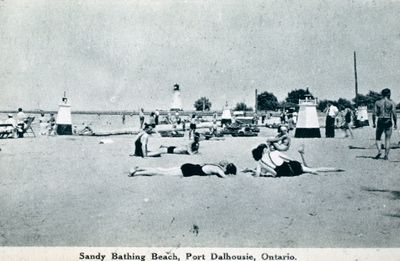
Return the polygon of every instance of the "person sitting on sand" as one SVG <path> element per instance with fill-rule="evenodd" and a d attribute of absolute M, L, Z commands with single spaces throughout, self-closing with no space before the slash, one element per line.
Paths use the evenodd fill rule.
<path fill-rule="evenodd" d="M 135 151 L 134 153 L 129 155 L 130 156 L 145 157 L 154 156 L 148 151 L 147 147 L 148 143 L 149 135 L 152 134 L 153 130 L 152 126 L 145 124 L 143 129 L 138 135 L 135 141 Z"/>
<path fill-rule="evenodd" d="M 85 126 L 82 130 L 78 131 L 77 132 L 78 135 L 84 135 L 88 136 L 93 135 L 93 131 L 91 127 L 89 125 L 85 125 L 85 123 L 81 124 Z"/>
<path fill-rule="evenodd" d="M 281 126 L 278 127 L 278 133 L 275 137 L 269 138 L 267 138 L 267 142 L 271 142 L 275 149 L 279 151 L 286 151 L 290 148 L 291 140 L 291 139 L 288 134 L 288 130 L 286 126 L 281 125 Z"/>
<path fill-rule="evenodd" d="M 269 142 L 265 144 L 261 144 L 256 148 L 252 150 L 253 158 L 257 161 L 257 165 L 256 170 L 246 169 L 242 172 L 250 172 L 254 173 L 254 176 L 268 176 L 272 177 L 293 176 L 297 176 L 306 173 L 316 174 L 319 172 L 337 172 L 344 171 L 340 169 L 328 167 L 324 167 L 312 168 L 307 165 L 305 161 L 304 154 L 304 144 L 299 150 L 303 163 L 303 164 L 299 162 L 294 160 L 285 154 L 279 151 L 275 150 L 274 146 Z"/>
<path fill-rule="evenodd" d="M 129 177 L 137 176 L 179 176 L 183 177 L 200 176 L 210 176 L 215 175 L 221 178 L 225 178 L 229 175 L 236 175 L 237 169 L 233 163 L 229 163 L 225 161 L 221 161 L 220 163 L 216 164 L 205 164 L 201 165 L 197 164 L 187 163 L 184 164 L 179 167 L 165 168 L 142 168 L 136 167 L 130 170 Z"/>

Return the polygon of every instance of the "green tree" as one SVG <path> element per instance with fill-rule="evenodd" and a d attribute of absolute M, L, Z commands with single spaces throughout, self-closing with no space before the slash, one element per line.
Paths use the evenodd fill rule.
<path fill-rule="evenodd" d="M 209 111 L 211 108 L 212 103 L 210 102 L 208 98 L 204 97 L 202 97 L 195 101 L 194 106 L 196 111 Z"/>
<path fill-rule="evenodd" d="M 377 100 L 381 99 L 381 97 L 380 93 L 372 91 L 370 91 L 366 94 L 368 95 L 359 94 L 357 95 L 357 99 L 353 99 L 354 102 L 359 106 L 367 106 L 369 110 L 370 109 L 373 109 L 374 105 Z"/>
<path fill-rule="evenodd" d="M 311 98 L 314 98 L 312 94 L 310 92 L 308 88 L 304 89 L 296 89 L 289 92 L 287 97 L 286 100 L 285 98 L 286 102 L 291 103 L 298 104 L 300 99 L 305 99 L 306 95 L 307 96 Z"/>
<path fill-rule="evenodd" d="M 243 102 L 239 102 L 238 104 L 237 102 L 235 109 L 233 110 L 238 111 L 252 111 L 253 109 L 253 108 L 248 106 Z"/>
<path fill-rule="evenodd" d="M 342 108 L 351 107 L 349 108 L 353 107 L 353 105 L 351 101 L 344 98 L 339 98 L 337 102 L 339 109 L 344 109 Z"/>
<path fill-rule="evenodd" d="M 257 104 L 258 110 L 275 110 L 278 108 L 279 104 L 278 100 L 274 94 L 269 92 L 263 92 L 257 96 Z"/>
<path fill-rule="evenodd" d="M 319 100 L 317 105 L 317 109 L 322 112 L 326 109 L 327 105 L 328 102 L 335 103 L 335 101 L 325 99 L 323 100 Z"/>
<path fill-rule="evenodd" d="M 290 102 L 285 101 L 281 101 L 279 104 L 279 108 L 282 109 L 286 109 L 295 108 L 293 109 L 298 110 L 299 106 L 298 104 Z"/>

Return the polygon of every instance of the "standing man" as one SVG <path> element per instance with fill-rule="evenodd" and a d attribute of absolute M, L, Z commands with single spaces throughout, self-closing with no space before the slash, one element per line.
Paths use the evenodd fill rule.
<path fill-rule="evenodd" d="M 328 100 L 326 112 L 325 132 L 325 137 L 328 138 L 334 138 L 335 134 L 335 119 L 339 112 L 337 107 L 330 102 Z"/>
<path fill-rule="evenodd" d="M 122 123 L 124 126 L 126 118 L 125 113 L 124 112 L 122 115 Z"/>
<path fill-rule="evenodd" d="M 156 109 L 155 112 L 155 124 L 158 125 L 159 125 L 159 117 L 160 113 L 158 109 Z"/>
<path fill-rule="evenodd" d="M 144 110 L 142 107 L 139 112 L 140 128 L 141 129 L 143 129 L 143 125 L 145 120 L 144 111 Z"/>
<path fill-rule="evenodd" d="M 24 113 L 22 108 L 18 108 L 18 113 L 17 111 L 16 119 L 18 124 L 23 124 L 27 117 L 25 113 Z"/>
<path fill-rule="evenodd" d="M 390 149 L 390 140 L 392 132 L 392 126 L 394 126 L 394 129 L 397 129 L 397 123 L 396 106 L 394 102 L 390 99 L 391 93 L 390 89 L 386 88 L 381 91 L 382 99 L 375 102 L 373 117 L 373 127 L 376 128 L 376 146 L 378 150 L 378 154 L 373 158 L 379 159 L 381 155 L 381 143 L 381 137 L 384 131 L 385 134 L 385 151 L 384 160 L 388 160 L 388 157 Z M 375 121 L 377 117 L 377 122 Z"/>

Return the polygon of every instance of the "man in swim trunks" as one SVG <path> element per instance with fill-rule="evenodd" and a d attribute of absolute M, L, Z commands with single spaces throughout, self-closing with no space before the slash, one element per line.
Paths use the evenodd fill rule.
<path fill-rule="evenodd" d="M 378 152 L 374 159 L 379 159 L 381 155 L 381 144 L 382 146 L 381 137 L 384 132 L 385 134 L 385 151 L 384 160 L 388 160 L 388 157 L 390 149 L 390 140 L 392 132 L 392 126 L 397 130 L 397 123 L 396 106 L 394 102 L 390 99 L 391 93 L 390 89 L 386 88 L 381 91 L 382 99 L 376 101 L 374 108 L 373 117 L 373 127 L 376 128 L 376 145 Z"/>
<path fill-rule="evenodd" d="M 290 148 L 291 140 L 288 134 L 288 130 L 286 126 L 284 126 L 282 125 L 278 127 L 278 135 L 274 137 L 267 138 L 267 142 L 270 142 L 274 146 L 276 150 L 281 151 L 286 151 Z"/>

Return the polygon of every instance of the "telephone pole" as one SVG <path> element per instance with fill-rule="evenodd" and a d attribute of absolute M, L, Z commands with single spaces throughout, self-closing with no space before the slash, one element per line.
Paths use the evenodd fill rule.
<path fill-rule="evenodd" d="M 354 67 L 355 83 L 355 105 L 357 108 L 358 104 L 358 84 L 357 75 L 356 58 L 356 53 L 354 50 Z"/>

